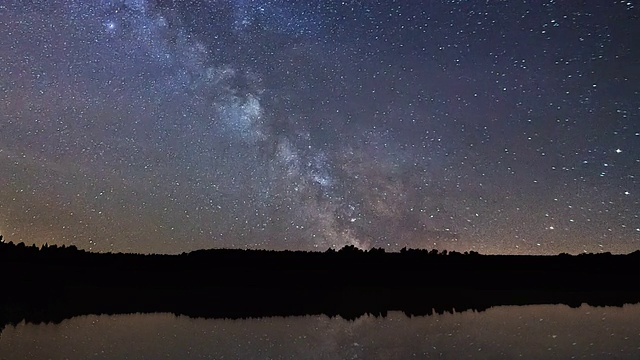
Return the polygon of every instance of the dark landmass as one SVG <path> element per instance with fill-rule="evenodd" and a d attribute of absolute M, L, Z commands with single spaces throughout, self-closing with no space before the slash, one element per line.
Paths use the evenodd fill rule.
<path fill-rule="evenodd" d="M 640 302 L 640 283 L 635 279 L 640 263 L 640 250 L 627 255 L 595 254 L 544 256 L 508 256 L 404 249 L 398 253 L 388 253 L 381 249 L 362 251 L 350 246 L 337 251 L 309 252 L 247 250 L 203 250 L 177 255 L 156 255 L 91 253 L 72 247 L 45 246 L 40 247 L 0 242 L 0 269 L 2 276 L 0 303 L 0 332 L 6 325 L 22 322 L 58 322 L 77 315 L 166 312 L 204 318 L 235 318 L 326 314 L 351 319 L 367 314 L 384 316 L 388 311 L 401 311 L 410 316 L 427 315 L 449 311 L 482 310 L 498 305 L 565 304 L 576 307 L 584 303 L 596 306 L 616 306 Z"/>

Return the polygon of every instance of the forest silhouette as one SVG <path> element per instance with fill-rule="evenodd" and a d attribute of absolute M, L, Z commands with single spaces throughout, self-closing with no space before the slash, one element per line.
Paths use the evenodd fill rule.
<path fill-rule="evenodd" d="M 640 285 L 633 277 L 640 263 L 640 250 L 627 255 L 593 254 L 542 256 L 508 255 L 482 255 L 475 252 L 464 253 L 430 250 L 403 249 L 399 252 L 388 252 L 379 248 L 364 251 L 351 246 L 319 252 L 222 249 L 200 250 L 178 255 L 154 255 L 88 252 L 72 246 L 46 245 L 39 247 L 0 241 L 0 270 L 3 276 L 0 304 L 0 331 L 4 326 L 21 322 L 58 322 L 77 315 L 167 312 L 195 317 L 216 318 L 239 318 L 268 316 L 325 315 L 353 319 L 365 314 L 383 316 L 389 311 L 401 311 L 410 316 L 469 310 L 481 311 L 498 305 L 565 304 L 576 307 L 584 303 L 595 306 L 609 305 L 614 306 L 640 302 Z"/>

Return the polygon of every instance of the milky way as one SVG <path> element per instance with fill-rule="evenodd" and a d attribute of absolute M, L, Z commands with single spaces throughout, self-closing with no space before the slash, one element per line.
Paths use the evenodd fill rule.
<path fill-rule="evenodd" d="M 608 4 L 592 0 L 580 5 L 558 2 L 392 1 L 176 0 L 28 1 L 8 0 L 0 5 L 0 231 L 11 242 L 70 244 L 97 251 L 176 252 L 215 247 L 322 250 L 349 245 L 397 250 L 405 246 L 491 253 L 626 252 L 640 248 L 640 118 L 639 12 L 633 0 Z"/>

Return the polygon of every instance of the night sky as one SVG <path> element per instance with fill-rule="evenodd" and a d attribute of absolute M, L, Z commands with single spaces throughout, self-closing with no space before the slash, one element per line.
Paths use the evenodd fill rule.
<path fill-rule="evenodd" d="M 383 247 L 391 251 L 406 247 L 516 254 L 629 252 L 640 248 L 640 7 L 635 1 L 402 1 L 314 0 L 1 0 L 0 5 L 0 233 L 10 242 L 63 244 L 91 250 L 174 253 L 214 247 L 320 250 L 352 244 L 360 248 Z"/>

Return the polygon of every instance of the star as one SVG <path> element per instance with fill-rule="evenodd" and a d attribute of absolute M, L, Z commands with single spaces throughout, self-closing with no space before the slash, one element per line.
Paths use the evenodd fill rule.
<path fill-rule="evenodd" d="M 104 25 L 105 29 L 109 32 L 111 32 L 115 31 L 117 27 L 117 23 L 115 21 L 109 20 L 104 23 Z"/>

